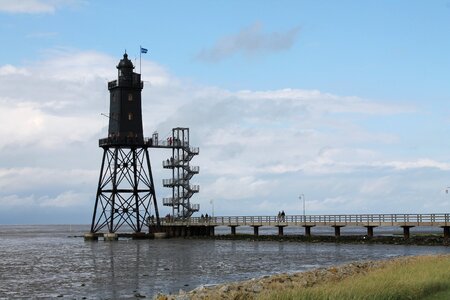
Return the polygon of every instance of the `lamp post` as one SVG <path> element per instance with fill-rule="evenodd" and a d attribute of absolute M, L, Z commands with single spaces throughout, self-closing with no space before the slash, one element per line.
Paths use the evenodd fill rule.
<path fill-rule="evenodd" d="M 211 198 L 210 203 L 212 206 L 212 215 L 210 216 L 214 217 L 214 200 L 212 199 Z"/>
<path fill-rule="evenodd" d="M 300 194 L 299 199 L 302 200 L 303 200 L 303 214 L 304 218 L 306 216 L 305 209 L 305 196 L 304 194 Z"/>

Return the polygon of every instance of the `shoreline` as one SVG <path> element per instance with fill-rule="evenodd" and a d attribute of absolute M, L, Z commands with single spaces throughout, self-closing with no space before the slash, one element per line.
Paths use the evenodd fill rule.
<path fill-rule="evenodd" d="M 280 293 L 296 289 L 304 290 L 331 283 L 338 283 L 351 277 L 360 276 L 365 276 L 379 270 L 397 265 L 407 265 L 415 262 L 423 258 L 435 258 L 450 259 L 450 254 L 439 255 L 404 256 L 381 260 L 357 261 L 334 266 L 317 268 L 308 271 L 267 275 L 261 277 L 248 280 L 224 283 L 210 286 L 202 285 L 190 291 L 185 291 L 181 290 L 177 293 L 171 294 L 158 294 L 152 298 L 158 300 L 215 299 L 258 299 L 262 297 L 269 300 L 274 293 Z"/>
<path fill-rule="evenodd" d="M 291 242 L 318 243 L 332 243 L 355 244 L 378 244 L 401 245 L 433 246 L 450 246 L 450 239 L 445 239 L 442 235 L 436 234 L 427 234 L 413 235 L 406 239 L 402 236 L 380 236 L 368 237 L 364 235 L 353 235 L 334 237 L 336 236 L 320 236 L 318 235 L 309 237 L 302 235 L 285 235 L 281 236 L 275 235 L 261 235 L 257 236 L 250 234 L 238 234 L 234 235 L 222 235 L 208 236 L 186 237 L 184 239 L 195 239 L 218 240 L 232 240 L 255 241 L 268 241 Z"/>
<path fill-rule="evenodd" d="M 152 235 L 144 234 L 136 237 L 131 233 L 120 233 L 117 238 L 134 239 L 146 239 L 150 240 L 157 239 L 175 239 L 198 240 L 230 240 L 254 242 L 258 241 L 263 242 L 286 242 L 309 243 L 325 243 L 348 244 L 364 245 L 368 244 L 395 245 L 428 246 L 450 246 L 450 238 L 445 238 L 443 235 L 430 233 L 413 235 L 406 239 L 401 235 L 384 235 L 369 237 L 366 235 L 347 235 L 341 236 L 317 235 L 312 236 L 298 235 L 257 235 L 242 233 L 233 235 L 228 234 L 209 236 L 198 236 L 170 237 L 166 236 L 162 237 L 156 237 Z M 86 236 L 80 235 L 68 235 L 67 238 L 86 238 Z"/>
<path fill-rule="evenodd" d="M 409 238 L 405 238 L 401 235 L 390 235 L 369 237 L 365 235 L 327 236 L 325 235 L 306 236 L 302 235 L 285 235 L 281 236 L 277 235 L 260 235 L 256 236 L 252 234 L 237 234 L 233 235 L 229 234 L 224 235 L 204 236 L 164 237 L 157 237 L 145 234 L 141 236 L 136 237 L 131 233 L 122 233 L 118 234 L 118 238 L 133 239 L 145 239 L 150 240 L 163 238 L 168 239 L 206 240 L 236 240 L 253 242 L 258 241 L 298 242 L 303 243 L 326 243 L 349 244 L 375 244 L 398 245 L 431 246 L 450 246 L 450 239 L 444 237 L 438 234 L 421 234 L 410 236 Z M 86 238 L 86 236 L 78 235 L 68 235 L 67 238 Z"/>

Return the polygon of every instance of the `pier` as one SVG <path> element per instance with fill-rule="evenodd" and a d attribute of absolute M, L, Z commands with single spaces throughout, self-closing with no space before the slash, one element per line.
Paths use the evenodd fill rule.
<path fill-rule="evenodd" d="M 304 228 L 304 232 L 306 236 L 312 236 L 314 227 L 330 227 L 334 228 L 334 235 L 338 238 L 341 234 L 341 228 L 346 227 L 361 227 L 366 228 L 368 237 L 374 237 L 374 228 L 383 227 L 399 227 L 403 229 L 403 235 L 406 240 L 410 237 L 410 229 L 414 227 L 431 227 L 442 228 L 445 240 L 450 238 L 450 214 L 359 214 L 337 215 L 287 215 L 283 217 L 273 216 L 223 216 L 203 218 L 197 217 L 193 217 L 182 220 L 173 220 L 169 218 L 160 220 L 161 225 L 159 229 L 171 237 L 194 236 L 213 236 L 215 227 L 222 226 L 230 227 L 230 235 L 236 235 L 236 228 L 242 226 L 253 227 L 255 237 L 259 235 L 259 228 L 263 226 L 270 227 L 276 227 L 280 236 L 284 234 L 284 227 L 293 227 Z"/>

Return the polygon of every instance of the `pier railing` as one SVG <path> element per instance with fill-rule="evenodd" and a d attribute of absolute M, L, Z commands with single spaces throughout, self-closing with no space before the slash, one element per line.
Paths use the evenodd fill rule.
<path fill-rule="evenodd" d="M 160 221 L 162 225 L 198 225 L 221 226 L 316 226 L 371 226 L 375 227 L 380 226 L 442 226 L 450 226 L 450 213 L 441 213 L 437 214 L 359 214 L 337 215 L 287 215 L 283 217 L 273 216 L 240 216 L 200 217 L 193 217 L 183 220 L 175 220 L 171 218 L 164 218 Z"/>

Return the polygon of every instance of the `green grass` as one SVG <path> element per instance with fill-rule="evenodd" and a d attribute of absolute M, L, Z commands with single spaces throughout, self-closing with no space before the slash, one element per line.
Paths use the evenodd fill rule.
<path fill-rule="evenodd" d="M 297 299 L 431 299 L 450 299 L 450 256 L 423 256 L 407 260 L 393 261 L 382 268 L 371 271 L 365 274 L 360 274 L 352 276 L 340 281 L 323 283 L 306 288 L 301 287 L 280 291 L 273 291 L 262 294 L 257 298 L 264 299 L 274 299 L 278 300 Z"/>
<path fill-rule="evenodd" d="M 428 296 L 423 298 L 425 300 L 446 300 L 450 299 L 450 288 L 447 288 L 447 289 L 439 291 L 435 293 L 433 293 Z"/>

